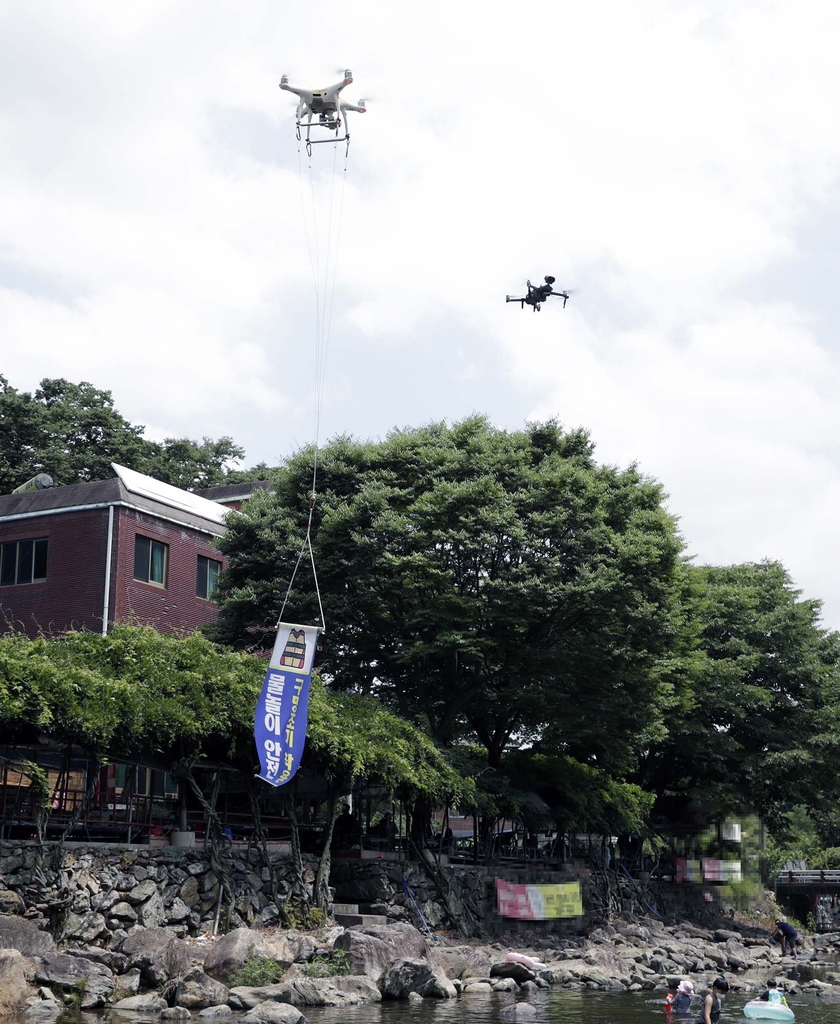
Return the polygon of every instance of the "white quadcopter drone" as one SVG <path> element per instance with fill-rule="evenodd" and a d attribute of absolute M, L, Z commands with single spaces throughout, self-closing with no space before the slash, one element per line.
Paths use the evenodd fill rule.
<path fill-rule="evenodd" d="M 353 81 L 352 73 L 349 69 L 344 71 L 344 77 L 342 81 L 325 88 L 311 90 L 290 86 L 287 75 L 281 76 L 280 89 L 294 93 L 299 99 L 296 112 L 297 139 L 301 139 L 302 120 L 306 116 L 305 141 L 308 152 L 312 144 L 335 141 L 339 139 L 346 141 L 349 148 L 349 132 L 347 128 L 346 111 L 354 111 L 360 113 L 366 112 L 365 100 L 361 99 L 357 105 L 340 99 L 340 92 Z M 310 132 L 313 127 L 324 128 L 335 133 L 335 139 L 310 139 Z M 343 124 L 345 135 L 339 135 Z M 316 115 L 318 119 L 313 126 L 313 119 Z"/>

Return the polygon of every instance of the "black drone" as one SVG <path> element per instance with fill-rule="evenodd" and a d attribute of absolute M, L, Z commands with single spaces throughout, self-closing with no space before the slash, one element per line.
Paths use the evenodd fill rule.
<path fill-rule="evenodd" d="M 532 307 L 534 311 L 540 311 L 541 305 L 551 296 L 562 298 L 564 309 L 570 295 L 569 291 L 555 291 L 552 287 L 555 281 L 554 276 L 545 276 L 545 285 L 535 286 L 527 280 L 527 294 L 523 297 L 506 296 L 506 302 L 520 302 L 522 309 L 526 304 Z"/>

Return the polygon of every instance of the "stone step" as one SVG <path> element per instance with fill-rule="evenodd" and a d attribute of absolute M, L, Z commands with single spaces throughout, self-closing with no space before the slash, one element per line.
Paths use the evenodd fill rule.
<path fill-rule="evenodd" d="M 388 924 L 388 919 L 383 915 L 361 914 L 346 914 L 334 913 L 334 917 L 337 924 L 347 927 L 354 925 L 377 925 L 384 926 Z"/>
<path fill-rule="evenodd" d="M 334 915 L 359 915 L 359 908 L 358 904 L 353 904 L 333 903 L 333 911 Z"/>

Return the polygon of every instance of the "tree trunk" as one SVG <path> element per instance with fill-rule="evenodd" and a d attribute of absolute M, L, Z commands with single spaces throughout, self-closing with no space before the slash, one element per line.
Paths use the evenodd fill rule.
<path fill-rule="evenodd" d="M 330 900 L 329 895 L 329 880 L 331 868 L 331 846 L 338 804 L 339 788 L 334 786 L 329 788 L 327 811 L 327 825 L 325 830 L 324 843 L 313 888 L 313 902 L 325 915 L 329 913 Z"/>

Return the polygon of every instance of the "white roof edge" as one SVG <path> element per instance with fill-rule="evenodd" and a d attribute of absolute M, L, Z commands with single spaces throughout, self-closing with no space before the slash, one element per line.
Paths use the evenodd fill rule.
<path fill-rule="evenodd" d="M 173 508 L 184 511 L 222 525 L 230 509 L 219 503 L 158 480 L 146 475 L 111 462 L 113 470 L 127 490 Z"/>

